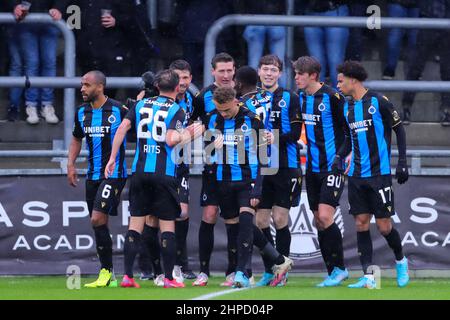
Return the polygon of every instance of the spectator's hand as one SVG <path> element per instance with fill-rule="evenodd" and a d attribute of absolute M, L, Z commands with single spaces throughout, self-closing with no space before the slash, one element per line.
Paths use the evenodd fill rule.
<path fill-rule="evenodd" d="M 24 19 L 28 12 L 26 9 L 25 11 L 21 4 L 17 5 L 16 5 L 13 12 L 15 17 L 17 21 Z"/>
<path fill-rule="evenodd" d="M 110 28 L 115 27 L 116 23 L 116 19 L 111 15 L 104 15 L 106 16 L 102 16 L 101 21 L 102 19 L 102 26 L 106 28 Z"/>
<path fill-rule="evenodd" d="M 49 12 L 50 16 L 54 19 L 53 20 L 57 21 L 62 19 L 62 14 L 58 9 L 52 8 L 54 9 L 50 9 Z"/>
<path fill-rule="evenodd" d="M 75 166 L 71 165 L 68 165 L 67 168 L 67 175 L 68 181 L 70 186 L 75 187 L 77 186 L 77 182 L 78 180 Z"/>

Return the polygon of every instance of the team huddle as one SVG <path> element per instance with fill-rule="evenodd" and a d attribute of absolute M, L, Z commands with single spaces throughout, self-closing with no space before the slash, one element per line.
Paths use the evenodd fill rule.
<path fill-rule="evenodd" d="M 377 285 L 371 270 L 373 250 L 369 227 L 372 216 L 395 256 L 398 286 L 403 287 L 409 283 L 408 260 L 403 254 L 400 236 L 392 224 L 391 217 L 395 212 L 390 163 L 392 129 L 396 133 L 399 155 L 395 177 L 401 185 L 408 180 L 405 132 L 397 112 L 386 97 L 363 87 L 368 74 L 359 62 L 347 61 L 338 67 L 338 91 L 318 80 L 321 66 L 315 58 L 307 56 L 298 58 L 293 64 L 298 93 L 281 87 L 279 82 L 283 69 L 283 62 L 275 55 L 262 56 L 257 70 L 247 66 L 235 70 L 235 61 L 228 53 L 218 53 L 211 62 L 215 82 L 202 90 L 194 98 L 187 90 L 192 79 L 191 68 L 185 60 L 177 60 L 156 75 L 154 82 L 158 95 L 141 99 L 127 107 L 104 95 L 106 76 L 99 71 L 92 71 L 83 76 L 81 92 L 85 103 L 77 109 L 68 162 L 68 178 L 71 185 L 77 185 L 75 163 L 85 137 L 89 153 L 86 183 L 86 198 L 96 241 L 96 247 L 101 266 L 98 279 L 85 287 L 113 287 L 119 285 L 113 273 L 112 242 L 108 227 L 109 216 L 117 215 L 117 208 L 127 177 L 125 158 L 125 140 L 136 139 L 136 148 L 129 184 L 130 220 L 124 243 L 125 274 L 119 286 L 140 288 L 133 275 L 133 266 L 137 256 L 147 252 L 155 274 L 155 284 L 167 288 L 185 287 L 185 279 L 193 279 L 192 286 L 207 286 L 210 275 L 210 262 L 214 244 L 214 228 L 220 214 L 226 226 L 228 265 L 222 285 L 237 288 L 256 286 L 286 286 L 293 262 L 289 257 L 291 243 L 289 224 L 289 209 L 299 205 L 303 179 L 299 139 L 304 129 L 307 142 L 306 170 L 304 178 L 310 208 L 313 212 L 320 248 L 328 275 L 317 287 L 339 286 L 348 278 L 340 229 L 334 221 L 334 215 L 347 179 L 350 214 L 354 216 L 357 233 L 358 252 L 364 275 L 350 288 L 373 288 Z M 202 217 L 198 236 L 200 272 L 196 275 L 188 268 L 186 240 L 189 228 L 189 180 L 190 148 L 194 139 L 202 139 L 204 165 L 200 198 Z M 252 273 L 252 258 L 254 245 L 259 249 L 266 270 L 257 283 Z M 275 228 L 275 238 L 271 230 L 271 222 Z"/>

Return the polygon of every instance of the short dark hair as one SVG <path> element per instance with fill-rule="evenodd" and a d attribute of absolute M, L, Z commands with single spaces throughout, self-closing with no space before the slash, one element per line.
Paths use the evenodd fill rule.
<path fill-rule="evenodd" d="M 87 74 L 91 74 L 94 78 L 94 79 L 97 84 L 102 84 L 105 88 L 106 84 L 106 77 L 104 73 L 98 70 L 93 70 L 88 72 L 87 73 Z"/>
<path fill-rule="evenodd" d="M 179 59 L 174 61 L 170 64 L 169 69 L 174 70 L 176 70 L 189 71 L 190 74 L 192 74 L 192 70 L 190 64 L 185 60 Z"/>
<path fill-rule="evenodd" d="M 294 70 L 299 73 L 304 74 L 302 73 L 307 73 L 310 75 L 314 73 L 316 73 L 319 77 L 321 70 L 321 65 L 319 61 L 315 58 L 311 56 L 302 56 L 292 63 Z"/>
<path fill-rule="evenodd" d="M 174 71 L 169 69 L 165 69 L 165 70 L 160 71 L 156 74 L 154 82 L 154 84 L 160 91 L 171 92 L 176 90 L 174 89 L 178 86 L 179 82 L 179 78 L 178 74 Z"/>
<path fill-rule="evenodd" d="M 242 66 L 236 71 L 235 78 L 236 80 L 245 86 L 256 86 L 258 81 L 258 75 L 256 71 L 256 70 L 249 66 Z"/>
<path fill-rule="evenodd" d="M 236 97 L 236 92 L 233 88 L 229 87 L 219 87 L 214 90 L 213 96 L 213 100 L 219 104 L 223 104 L 231 101 L 235 99 Z"/>
<path fill-rule="evenodd" d="M 229 54 L 225 52 L 222 52 L 215 55 L 212 60 L 211 63 L 213 69 L 216 69 L 217 63 L 222 62 L 232 62 L 234 66 L 235 63 L 234 58 Z"/>
<path fill-rule="evenodd" d="M 283 69 L 283 63 L 281 59 L 276 55 L 272 54 L 268 54 L 270 55 L 266 55 L 260 58 L 258 68 L 261 68 L 262 65 L 274 65 L 278 67 L 281 72 Z"/>
<path fill-rule="evenodd" d="M 355 79 L 362 82 L 366 80 L 368 76 L 367 72 L 361 63 L 357 61 L 348 60 L 338 66 L 337 69 L 338 73 L 342 73 L 344 76 Z"/>

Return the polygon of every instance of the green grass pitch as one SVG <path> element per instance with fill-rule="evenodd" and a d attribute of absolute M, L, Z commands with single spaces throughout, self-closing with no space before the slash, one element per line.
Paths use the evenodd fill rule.
<path fill-rule="evenodd" d="M 164 289 L 155 286 L 152 281 L 138 281 L 141 286 L 141 289 L 127 288 L 108 288 L 88 289 L 82 287 L 78 290 L 69 290 L 66 286 L 66 277 L 60 276 L 36 276 L 32 277 L 0 277 L 0 300 L 19 299 L 94 300 L 98 299 L 119 300 L 156 300 L 161 299 L 166 300 L 188 300 L 212 293 L 228 290 L 231 288 L 221 288 L 219 284 L 224 278 L 218 276 L 212 277 L 207 287 L 191 287 L 191 281 L 186 281 L 186 288 L 180 289 Z M 313 287 L 322 279 L 316 278 L 307 278 L 291 274 L 287 287 L 273 288 L 268 287 L 260 288 L 253 288 L 246 290 L 234 290 L 230 293 L 211 298 L 215 299 L 238 300 L 251 300 L 255 299 L 268 300 L 278 299 L 283 300 L 322 300 L 337 299 L 354 300 L 419 299 L 446 300 L 450 299 L 450 279 L 412 279 L 407 288 L 398 288 L 394 279 L 383 279 L 381 283 L 381 289 L 370 290 L 366 289 L 350 289 L 345 287 L 358 279 L 347 280 L 343 286 L 334 288 L 317 288 Z M 93 281 L 93 277 L 82 277 L 81 284 Z"/>

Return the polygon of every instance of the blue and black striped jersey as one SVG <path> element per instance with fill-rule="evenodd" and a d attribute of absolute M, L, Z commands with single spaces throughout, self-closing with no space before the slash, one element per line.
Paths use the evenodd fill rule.
<path fill-rule="evenodd" d="M 193 98 L 191 94 L 187 91 L 186 90 L 184 98 L 181 100 L 177 100 L 178 105 L 182 108 L 185 113 L 185 120 L 184 124 L 187 126 L 191 116 L 193 112 Z"/>
<path fill-rule="evenodd" d="M 215 151 L 214 160 L 217 164 L 216 171 L 216 177 L 218 181 L 254 181 L 257 176 L 260 164 L 259 157 L 259 148 L 265 148 L 267 151 L 267 142 L 263 136 L 264 130 L 264 126 L 257 115 L 250 111 L 241 102 L 239 112 L 233 119 L 225 119 L 216 111 L 209 113 L 205 118 L 205 127 L 213 133 L 223 133 L 223 149 Z"/>
<path fill-rule="evenodd" d="M 257 87 L 257 91 L 248 93 L 242 96 L 240 99 L 248 109 L 257 115 L 263 123 L 265 127 L 268 127 L 269 116 L 271 107 L 272 94 L 268 91 L 258 88 Z"/>
<path fill-rule="evenodd" d="M 272 94 L 271 109 L 267 129 L 271 131 L 278 130 L 280 136 L 288 134 L 291 130 L 291 124 L 295 122 L 302 122 L 299 103 L 299 98 L 297 94 L 279 87 Z M 270 167 L 297 169 L 301 168 L 300 157 L 300 148 L 297 142 L 290 142 L 280 143 L 278 151 L 278 161 L 273 161 L 274 153 L 271 154 L 271 158 Z M 275 150 L 274 145 L 272 145 L 270 149 Z M 300 134 L 298 138 L 300 140 Z"/>
<path fill-rule="evenodd" d="M 331 172 L 331 168 L 336 154 L 344 141 L 344 129 L 345 121 L 343 113 L 343 107 L 346 99 L 330 86 L 323 84 L 321 88 L 313 95 L 308 95 L 304 92 L 300 92 L 300 106 L 304 123 L 307 142 L 307 155 L 306 170 L 311 172 L 322 173 Z"/>
<path fill-rule="evenodd" d="M 105 167 L 109 159 L 115 134 L 126 114 L 128 110 L 123 104 L 108 97 L 103 106 L 98 109 L 93 109 L 90 103 L 83 104 L 76 110 L 73 132 L 73 136 L 79 139 L 86 137 L 86 143 L 89 154 L 88 157 L 88 164 L 87 179 L 92 180 L 97 180 L 104 179 L 104 173 Z M 114 172 L 111 178 L 123 178 L 127 177 L 126 163 L 125 158 L 125 139 L 121 146 L 116 159 L 117 164 Z"/>
<path fill-rule="evenodd" d="M 184 126 L 188 126 L 193 110 L 193 98 L 191 94 L 190 94 L 187 90 L 183 99 L 177 99 L 177 101 L 178 105 L 182 108 L 185 113 L 185 117 Z M 180 149 L 179 155 L 180 159 L 183 159 L 183 163 L 179 164 L 178 167 L 178 175 L 184 175 L 189 172 L 189 166 L 188 161 L 191 159 L 184 159 L 185 155 L 184 154 L 183 149 Z M 186 154 L 186 158 L 190 155 Z"/>
<path fill-rule="evenodd" d="M 159 96 L 141 100 L 128 112 L 126 118 L 130 120 L 137 133 L 136 152 L 132 167 L 132 172 L 147 173 L 176 177 L 176 167 L 177 157 L 172 154 L 174 147 L 169 147 L 166 142 L 166 134 L 168 130 L 182 130 L 184 126 L 185 114 L 183 110 L 173 99 L 163 96 Z"/>
<path fill-rule="evenodd" d="M 386 97 L 370 90 L 368 90 L 361 100 L 355 101 L 347 101 L 344 106 L 344 115 L 347 123 L 346 130 L 346 135 L 350 135 L 353 153 L 350 168 L 348 175 L 354 177 L 361 177 L 363 178 L 391 174 L 390 164 L 391 142 L 391 137 L 392 129 L 401 123 L 401 121 L 398 113 Z"/>
<path fill-rule="evenodd" d="M 193 109 L 193 113 L 191 117 L 192 120 L 196 120 L 200 119 L 206 126 L 205 119 L 209 114 L 216 110 L 216 107 L 213 101 L 213 93 L 217 86 L 217 85 L 213 84 L 204 88 L 194 97 L 193 104 L 194 108 Z M 205 170 L 214 170 L 214 167 L 208 159 L 204 167 Z M 210 143 L 210 142 L 204 140 L 204 148 L 207 149 Z"/>
<path fill-rule="evenodd" d="M 193 101 L 193 112 L 191 116 L 192 120 L 202 119 L 205 115 L 211 112 L 216 109 L 216 107 L 213 101 L 213 93 L 217 86 L 217 85 L 213 84 L 209 86 L 202 89 L 195 97 Z"/>

